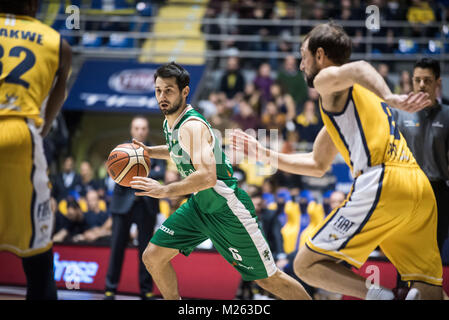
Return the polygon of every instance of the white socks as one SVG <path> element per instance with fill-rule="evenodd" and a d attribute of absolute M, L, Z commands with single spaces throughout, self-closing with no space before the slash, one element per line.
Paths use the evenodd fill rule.
<path fill-rule="evenodd" d="M 392 300 L 394 299 L 394 295 L 392 291 L 388 289 L 379 287 L 373 285 L 369 288 L 365 299 L 368 300 Z"/>

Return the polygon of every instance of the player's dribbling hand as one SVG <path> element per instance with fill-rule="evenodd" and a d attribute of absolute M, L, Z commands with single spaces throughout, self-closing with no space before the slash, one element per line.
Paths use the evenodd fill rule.
<path fill-rule="evenodd" d="M 166 188 L 164 185 L 162 185 L 157 181 L 153 179 L 145 177 L 135 176 L 130 183 L 131 188 L 141 190 L 143 190 L 134 194 L 137 196 L 147 196 L 155 198 L 163 198 L 167 197 Z"/>
<path fill-rule="evenodd" d="M 143 143 L 133 138 L 132 141 L 132 143 L 138 146 L 143 148 L 148 154 L 150 154 L 150 150 L 149 147 L 148 147 Z"/>
<path fill-rule="evenodd" d="M 385 102 L 390 106 L 402 110 L 412 113 L 423 109 L 431 105 L 431 101 L 428 93 L 421 92 L 417 93 L 412 92 L 407 95 L 403 95 L 393 94 L 385 98 Z"/>

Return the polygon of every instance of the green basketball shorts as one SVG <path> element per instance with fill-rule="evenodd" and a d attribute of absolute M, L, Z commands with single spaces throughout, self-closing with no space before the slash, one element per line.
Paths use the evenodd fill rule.
<path fill-rule="evenodd" d="M 223 207 L 218 211 L 210 213 L 200 211 L 193 196 L 173 213 L 161 226 L 150 240 L 153 244 L 163 247 L 178 249 L 183 254 L 187 256 L 203 241 L 210 239 L 217 250 L 241 275 L 243 279 L 248 281 L 267 278 L 274 274 L 278 270 L 266 240 L 259 226 L 252 201 L 245 191 L 238 188 L 234 191 L 223 194 Z"/>

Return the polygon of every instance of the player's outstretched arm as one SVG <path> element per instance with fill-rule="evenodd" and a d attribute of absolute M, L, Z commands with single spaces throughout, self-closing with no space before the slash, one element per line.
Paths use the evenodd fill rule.
<path fill-rule="evenodd" d="M 411 112 L 416 112 L 430 105 L 431 101 L 427 93 L 411 93 L 408 95 L 400 95 L 392 94 L 391 91 L 383 78 L 371 64 L 365 61 L 357 61 L 338 66 L 332 66 L 322 69 L 317 75 L 314 80 L 314 86 L 320 95 L 324 97 L 340 92 L 351 87 L 356 83 L 364 87 L 373 92 L 386 102 L 392 107 Z"/>
<path fill-rule="evenodd" d="M 283 171 L 295 174 L 319 177 L 323 176 L 329 168 L 338 152 L 324 126 L 319 133 L 314 143 L 312 152 L 308 153 L 298 153 L 292 154 L 280 153 L 264 147 L 253 137 L 240 130 L 234 130 L 231 136 L 231 144 L 235 152 L 244 152 L 246 156 L 252 160 L 265 162 Z"/>
<path fill-rule="evenodd" d="M 71 67 L 72 55 L 70 45 L 65 41 L 67 40 L 62 39 L 61 52 L 61 57 L 59 69 L 57 73 L 57 79 L 49 95 L 45 111 L 44 120 L 44 124 L 41 133 L 42 137 L 45 137 L 49 132 L 51 128 L 53 120 L 54 120 L 61 108 L 66 97 L 67 92 L 66 88 L 67 84 L 67 80 L 70 72 Z"/>
<path fill-rule="evenodd" d="M 143 143 L 134 139 L 133 138 L 132 142 L 137 145 L 145 149 L 145 151 L 149 154 L 150 158 L 168 160 L 170 159 L 170 155 L 168 150 L 168 146 L 166 145 L 153 146 L 149 147 L 147 146 Z"/>
<path fill-rule="evenodd" d="M 162 198 L 185 195 L 201 191 L 215 186 L 217 180 L 216 171 L 216 164 L 213 149 L 213 138 L 208 128 L 204 123 L 194 120 L 190 120 L 180 127 L 179 140 L 183 148 L 189 155 L 195 171 L 189 175 L 183 180 L 166 185 L 162 185 L 153 179 L 142 177 L 134 177 L 130 187 L 143 191 L 136 192 L 136 196 L 148 196 L 156 198 Z"/>

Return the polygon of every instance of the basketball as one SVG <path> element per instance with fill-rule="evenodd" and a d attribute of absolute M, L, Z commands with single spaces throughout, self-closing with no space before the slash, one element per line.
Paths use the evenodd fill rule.
<path fill-rule="evenodd" d="M 151 163 L 149 155 L 143 148 L 131 143 L 124 144 L 121 144 L 114 148 L 109 155 L 106 165 L 108 173 L 115 182 L 122 186 L 130 187 L 130 183 L 135 175 L 136 176 L 146 177 L 150 174 Z"/>

